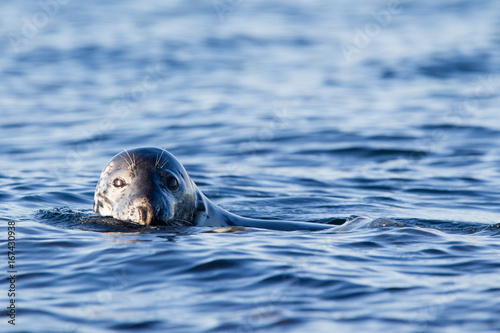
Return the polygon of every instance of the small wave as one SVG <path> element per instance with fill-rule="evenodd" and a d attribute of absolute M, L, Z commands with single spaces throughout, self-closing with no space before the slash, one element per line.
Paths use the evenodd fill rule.
<path fill-rule="evenodd" d="M 450 233 L 469 234 L 477 233 L 485 231 L 500 231 L 500 224 L 486 224 L 474 222 L 460 222 L 440 220 L 409 219 L 395 219 L 395 221 L 411 226 L 428 229 L 433 229 Z"/>
<path fill-rule="evenodd" d="M 447 78 L 452 76 L 465 74 L 484 73 L 488 71 L 490 55 L 487 53 L 479 52 L 475 54 L 467 55 L 453 52 L 443 55 L 436 55 L 428 61 L 417 66 L 417 70 L 424 75 L 436 78 Z"/>
<path fill-rule="evenodd" d="M 391 157 L 398 158 L 404 156 L 411 156 L 415 154 L 420 154 L 423 152 L 410 149 L 386 148 L 355 147 L 353 147 L 340 148 L 328 149 L 310 149 L 297 151 L 297 153 L 302 154 L 327 154 L 347 156 L 352 156 L 365 157 L 376 158 Z"/>
<path fill-rule="evenodd" d="M 469 54 L 460 53 L 455 50 L 451 50 L 441 54 L 432 54 L 424 58 L 426 60 L 415 59 L 409 58 L 401 60 L 399 66 L 395 67 L 391 65 L 385 66 L 379 62 L 373 62 L 373 65 L 379 66 L 384 68 L 381 74 L 381 78 L 387 79 L 398 78 L 407 78 L 408 76 L 419 75 L 425 76 L 434 79 L 446 79 L 466 75 L 488 73 L 492 64 L 492 58 L 490 53 L 479 50 L 475 50 Z"/>

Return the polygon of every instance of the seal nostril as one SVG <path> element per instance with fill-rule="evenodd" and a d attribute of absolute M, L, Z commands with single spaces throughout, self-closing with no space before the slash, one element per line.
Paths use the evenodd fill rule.
<path fill-rule="evenodd" d="M 139 222 L 142 224 L 147 225 L 151 225 L 152 219 L 153 221 L 154 212 L 153 207 L 149 204 L 145 204 L 147 205 L 140 206 L 137 208 L 139 215 Z"/>

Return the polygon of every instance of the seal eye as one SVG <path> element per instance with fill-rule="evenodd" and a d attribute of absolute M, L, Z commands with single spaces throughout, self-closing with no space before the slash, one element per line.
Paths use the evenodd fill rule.
<path fill-rule="evenodd" d="M 176 178 L 172 176 L 171 176 L 167 178 L 167 185 L 169 189 L 173 191 L 177 190 L 179 186 L 178 182 Z"/>
<path fill-rule="evenodd" d="M 121 188 L 125 186 L 126 184 L 126 183 L 123 179 L 117 178 L 113 181 L 113 186 L 117 188 Z"/>
<path fill-rule="evenodd" d="M 161 174 L 160 175 L 163 181 L 166 185 L 171 191 L 175 191 L 179 188 L 179 184 L 176 178 L 172 175 L 166 172 L 161 172 Z"/>

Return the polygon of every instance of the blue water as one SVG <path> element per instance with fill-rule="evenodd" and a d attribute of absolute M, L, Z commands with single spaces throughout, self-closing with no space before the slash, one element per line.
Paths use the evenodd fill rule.
<path fill-rule="evenodd" d="M 395 8 L 389 1 L 277 1 L 216 0 L 212 1 L 7 1 L 1 1 L 0 104 L 0 204 L 2 269 L 0 332 L 500 332 L 500 324 L 500 68 L 500 1 L 402 1 Z M 129 229 L 86 222 L 91 213 L 94 189 L 104 164 L 120 150 L 142 146 L 164 147 L 178 157 L 202 191 L 218 205 L 242 216 L 338 224 L 352 215 L 397 221 L 392 227 L 364 227 L 337 233 L 259 230 L 231 233 L 210 233 L 210 228 L 191 228 L 181 231 Z M 16 326 L 7 323 L 7 222 L 16 222 Z"/>

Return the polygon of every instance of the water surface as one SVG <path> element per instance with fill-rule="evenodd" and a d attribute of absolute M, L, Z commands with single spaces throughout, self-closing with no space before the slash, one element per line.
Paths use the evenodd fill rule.
<path fill-rule="evenodd" d="M 7 252 L 7 221 L 17 221 L 17 307 L 16 326 L 7 324 L 7 282 L 2 282 L 2 332 L 496 332 L 500 331 L 499 189 L 500 185 L 500 76 L 500 7 L 497 1 L 403 1 L 397 8 L 384 1 L 141 1 L 91 1 L 79 2 L 2 1 L 0 27 L 2 37 L 0 101 L 0 217 L 2 224 L 1 250 Z M 90 216 L 95 185 L 106 162 L 122 149 L 144 146 L 164 147 L 178 157 L 201 190 L 217 204 L 237 214 L 257 218 L 336 223 L 353 215 L 391 219 L 399 225 L 360 228 L 336 233 L 321 232 L 253 230 L 235 233 L 211 233 L 203 227 L 178 230 L 120 228 L 84 222 Z"/>

